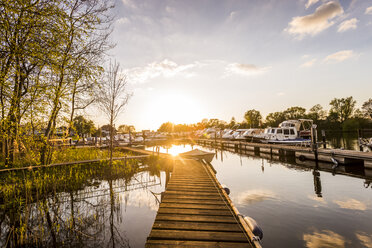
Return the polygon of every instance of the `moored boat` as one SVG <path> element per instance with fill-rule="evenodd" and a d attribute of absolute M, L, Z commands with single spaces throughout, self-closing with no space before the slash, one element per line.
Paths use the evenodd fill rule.
<path fill-rule="evenodd" d="M 197 149 L 195 149 L 193 150 L 188 152 L 182 153 L 179 154 L 180 157 L 194 159 L 199 160 L 203 160 L 203 158 L 206 162 L 210 163 L 213 159 L 215 155 L 215 153 L 207 152 Z"/>

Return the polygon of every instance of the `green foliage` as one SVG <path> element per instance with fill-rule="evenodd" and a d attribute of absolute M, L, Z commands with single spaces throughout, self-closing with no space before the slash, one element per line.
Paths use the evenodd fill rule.
<path fill-rule="evenodd" d="M 317 104 L 310 108 L 308 115 L 306 116 L 311 119 L 315 122 L 317 123 L 320 120 L 324 120 L 326 117 L 326 112 L 320 104 Z"/>
<path fill-rule="evenodd" d="M 369 100 L 363 103 L 362 108 L 364 115 L 369 118 L 372 119 L 372 98 L 369 99 Z"/>
<path fill-rule="evenodd" d="M 120 125 L 118 128 L 118 132 L 123 133 L 135 132 L 135 127 L 132 125 Z"/>
<path fill-rule="evenodd" d="M 266 125 L 272 127 L 276 127 L 282 122 L 286 119 L 284 113 L 282 112 L 276 112 L 272 113 L 269 113 L 266 118 Z"/>
<path fill-rule="evenodd" d="M 252 128 L 259 128 L 257 127 L 261 126 L 262 117 L 259 111 L 252 109 L 253 110 L 248 110 L 244 115 L 245 120 L 249 127 Z"/>
<path fill-rule="evenodd" d="M 355 108 L 356 101 L 355 100 L 354 101 L 352 96 L 345 98 L 334 98 L 330 103 L 331 107 L 330 111 L 330 115 L 333 115 L 333 118 L 337 119 L 338 121 L 342 123 L 353 115 Z"/>
<path fill-rule="evenodd" d="M 286 120 L 297 119 L 305 118 L 306 116 L 306 109 L 301 107 L 295 106 L 297 107 L 291 107 L 285 110 L 283 113 Z"/>
<path fill-rule="evenodd" d="M 102 69 L 101 64 L 106 52 L 111 46 L 107 39 L 110 32 L 109 28 L 112 21 L 107 12 L 111 8 L 106 0 L 96 1 L 74 0 L 75 1 L 45 0 L 19 0 L 15 1 L 2 1 L 0 5 L 0 99 L 1 103 L 0 124 L 0 140 L 3 162 L 10 166 L 14 166 L 17 161 L 17 157 L 22 150 L 32 151 L 38 149 L 34 154 L 39 156 L 39 161 L 44 164 L 50 162 L 53 150 L 49 141 L 56 133 L 56 128 L 62 124 L 69 126 L 72 120 L 74 111 L 78 109 L 83 109 L 92 100 L 81 100 L 90 98 Z M 71 120 L 67 120 L 66 115 L 71 111 Z M 24 138 L 25 135 L 34 136 L 34 138 Z"/>
<path fill-rule="evenodd" d="M 97 131 L 96 130 L 95 126 L 92 120 L 88 120 L 83 117 L 82 115 L 75 117 L 73 121 L 73 127 L 76 132 L 81 136 L 82 136 L 86 134 L 93 134 Z"/>

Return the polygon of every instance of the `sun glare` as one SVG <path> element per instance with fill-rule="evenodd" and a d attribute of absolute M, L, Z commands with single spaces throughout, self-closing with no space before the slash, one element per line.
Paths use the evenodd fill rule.
<path fill-rule="evenodd" d="M 196 103 L 194 99 L 185 96 L 181 94 L 162 94 L 161 96 L 157 96 L 151 104 L 149 112 L 150 121 L 153 123 L 158 123 L 160 124 L 168 121 L 177 124 L 192 123 L 196 123 L 202 119 L 202 112 L 200 106 Z"/>

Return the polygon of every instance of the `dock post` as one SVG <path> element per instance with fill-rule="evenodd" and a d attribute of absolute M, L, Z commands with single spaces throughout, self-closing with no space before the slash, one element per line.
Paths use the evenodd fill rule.
<path fill-rule="evenodd" d="M 358 140 L 359 150 L 362 151 L 363 151 L 363 147 L 361 143 L 362 134 L 362 130 L 360 129 L 358 129 Z"/>
<path fill-rule="evenodd" d="M 314 153 L 315 159 L 315 161 L 318 161 L 317 140 L 316 127 L 318 127 L 314 124 L 313 123 L 311 130 L 312 145 L 312 149 Z"/>
<path fill-rule="evenodd" d="M 321 130 L 322 137 L 323 147 L 325 150 L 326 148 L 326 143 L 325 130 Z"/>

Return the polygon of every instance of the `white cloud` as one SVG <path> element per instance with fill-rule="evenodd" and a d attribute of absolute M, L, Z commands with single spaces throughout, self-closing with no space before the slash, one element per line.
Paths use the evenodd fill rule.
<path fill-rule="evenodd" d="M 232 11 L 229 15 L 227 19 L 228 21 L 232 21 L 236 19 L 235 18 L 237 17 L 237 12 L 236 11 Z"/>
<path fill-rule="evenodd" d="M 324 62 L 341 62 L 350 58 L 354 56 L 354 54 L 352 50 L 342 50 L 344 51 L 340 51 L 327 56 L 324 60 Z"/>
<path fill-rule="evenodd" d="M 298 16 L 293 18 L 289 25 L 285 30 L 287 32 L 293 35 L 297 36 L 298 39 L 302 39 L 305 35 L 311 35 L 313 36 L 332 26 L 334 23 L 331 19 L 344 13 L 342 6 L 338 2 L 334 1 L 329 2 L 325 3 L 318 7 L 313 14 L 308 15 L 304 16 Z"/>
<path fill-rule="evenodd" d="M 176 11 L 176 9 L 169 6 L 166 6 L 165 11 L 170 14 L 174 14 Z"/>
<path fill-rule="evenodd" d="M 311 60 L 310 60 L 302 64 L 300 67 L 304 68 L 307 67 L 312 67 L 317 60 L 318 59 L 313 59 Z"/>
<path fill-rule="evenodd" d="M 365 14 L 372 14 L 372 6 L 371 6 L 367 8 L 366 7 Z"/>
<path fill-rule="evenodd" d="M 191 64 L 179 65 L 176 63 L 167 59 L 162 60 L 164 61 L 158 62 L 153 62 L 143 67 L 137 67 L 125 70 L 126 75 L 128 76 L 128 80 L 132 83 L 143 83 L 149 79 L 155 78 L 161 76 L 168 78 L 176 75 L 177 74 L 183 73 L 184 76 L 189 77 L 194 74 L 186 71 L 200 65 L 196 62 Z"/>
<path fill-rule="evenodd" d="M 320 1 L 318 0 L 308 0 L 308 1 L 305 6 L 307 8 L 308 8 L 312 5 L 317 3 L 318 2 Z"/>
<path fill-rule="evenodd" d="M 126 6 L 133 9 L 137 9 L 137 5 L 133 2 L 135 1 L 129 0 L 122 0 L 122 3 Z"/>
<path fill-rule="evenodd" d="M 121 18 L 117 20 L 116 21 L 117 24 L 122 25 L 129 24 L 130 22 L 130 20 L 128 18 L 124 17 Z"/>
<path fill-rule="evenodd" d="M 351 18 L 353 19 L 346 20 L 339 24 L 338 28 L 338 32 L 344 32 L 351 29 L 355 29 L 357 28 L 357 24 L 358 20 L 355 18 Z"/>
<path fill-rule="evenodd" d="M 226 66 L 226 71 L 229 73 L 234 73 L 242 75 L 249 76 L 263 73 L 269 70 L 271 68 L 269 67 L 259 67 L 255 65 L 251 64 L 247 64 L 231 63 Z"/>

